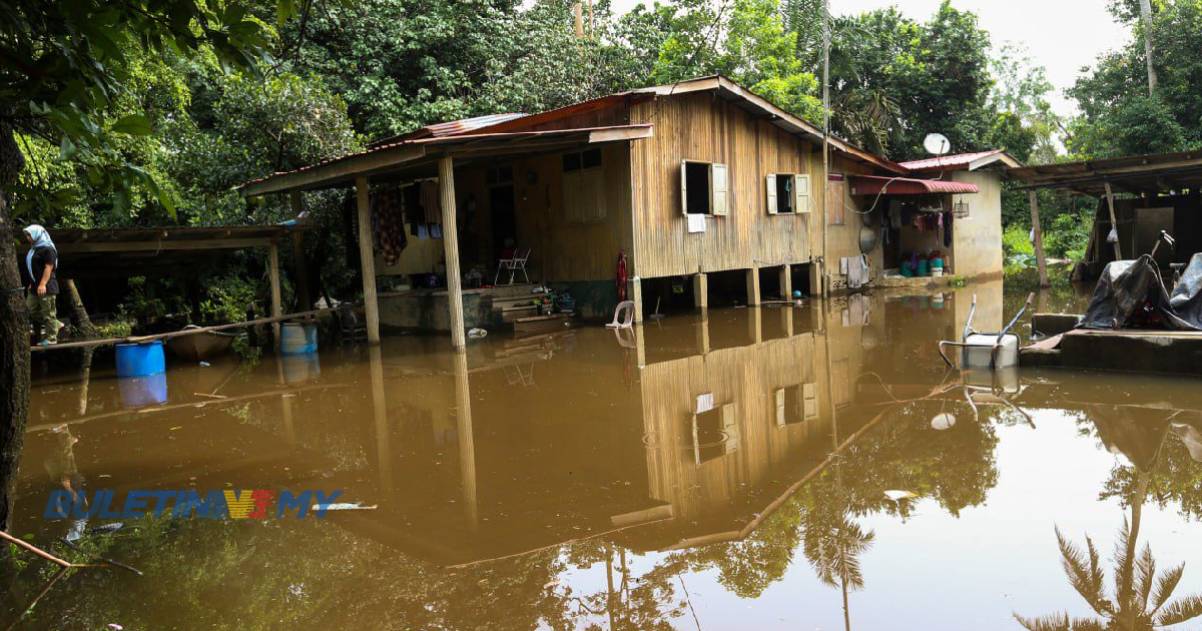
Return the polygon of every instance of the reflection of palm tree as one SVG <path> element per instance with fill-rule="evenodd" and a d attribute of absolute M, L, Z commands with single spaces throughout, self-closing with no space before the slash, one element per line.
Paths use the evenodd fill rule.
<path fill-rule="evenodd" d="M 805 554 L 814 568 L 819 579 L 830 586 L 840 588 L 842 593 L 845 627 L 850 629 L 849 592 L 860 589 L 865 585 L 858 557 L 872 545 L 875 535 L 873 531 L 865 531 L 857 524 L 849 519 L 846 512 L 834 517 L 834 522 L 829 524 L 814 536 L 806 536 L 805 541 Z M 811 532 L 811 528 L 817 524 L 807 524 L 807 535 Z"/>
<path fill-rule="evenodd" d="M 1029 631 L 1084 631 L 1097 630 L 1148 631 L 1187 621 L 1202 615 L 1202 595 L 1191 595 L 1170 603 L 1169 599 L 1181 580 L 1184 570 L 1184 562 L 1156 577 L 1156 565 L 1149 545 L 1145 545 L 1141 553 L 1135 555 L 1138 524 L 1132 530 L 1125 519 L 1115 550 L 1115 573 L 1114 599 L 1107 598 L 1105 592 L 1105 572 L 1101 567 L 1097 550 L 1092 540 L 1087 535 L 1085 551 L 1066 539 L 1057 528 L 1056 533 L 1064 568 L 1072 586 L 1101 618 L 1071 618 L 1066 612 L 1032 619 L 1014 616 Z"/>

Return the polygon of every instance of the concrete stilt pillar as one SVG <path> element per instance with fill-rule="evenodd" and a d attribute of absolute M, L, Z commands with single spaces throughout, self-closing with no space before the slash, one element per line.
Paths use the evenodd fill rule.
<path fill-rule="evenodd" d="M 787 264 L 783 265 L 779 273 L 779 285 L 782 299 L 787 301 L 792 299 L 791 266 Z"/>
<path fill-rule="evenodd" d="M 763 343 L 763 328 L 762 323 L 763 309 L 758 307 L 750 307 L 747 309 L 748 321 L 748 330 L 749 336 L 757 345 Z"/>
<path fill-rule="evenodd" d="M 693 276 L 693 287 L 694 303 L 696 308 L 703 310 L 708 309 L 708 276 L 704 273 L 699 273 Z"/>
<path fill-rule="evenodd" d="M 702 354 L 708 354 L 711 350 L 711 345 L 708 316 L 703 313 L 695 325 L 697 345 Z"/>

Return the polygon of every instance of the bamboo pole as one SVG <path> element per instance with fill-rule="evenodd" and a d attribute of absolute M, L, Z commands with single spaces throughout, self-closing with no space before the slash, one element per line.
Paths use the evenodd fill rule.
<path fill-rule="evenodd" d="M 1111 185 L 1108 181 L 1104 183 L 1106 197 L 1108 205 L 1110 219 L 1112 228 L 1115 232 L 1116 236 L 1116 240 L 1113 244 L 1115 260 L 1123 260 L 1121 250 L 1120 239 L 1117 238 L 1118 234 L 1118 224 L 1114 201 L 1114 197 Z"/>
<path fill-rule="evenodd" d="M 31 352 L 41 352 L 55 350 L 90 347 L 129 343 L 136 344 L 210 332 L 217 332 L 232 329 L 314 317 L 322 313 L 337 310 L 333 308 L 325 308 L 283 315 L 276 317 L 267 317 L 241 322 L 188 329 L 166 333 L 142 336 L 130 336 L 119 338 L 111 338 L 62 343 L 43 347 L 36 346 L 30 348 Z"/>
<path fill-rule="evenodd" d="M 380 331 L 376 282 L 370 217 L 369 184 L 365 176 L 356 177 L 358 236 L 366 323 L 369 344 L 376 344 L 380 343 Z"/>
<path fill-rule="evenodd" d="M 443 235 L 452 343 L 455 350 L 462 351 L 466 346 L 466 332 L 464 318 L 459 256 L 456 210 L 455 185 L 453 167 L 453 158 L 448 155 L 439 159 L 439 180 Z"/>
<path fill-rule="evenodd" d="M 1048 279 L 1045 254 L 1044 251 L 1037 193 L 1034 189 L 1028 192 L 1033 233 L 1034 235 L 1034 246 L 1037 264 L 1040 286 L 1044 288 L 1051 286 Z"/>

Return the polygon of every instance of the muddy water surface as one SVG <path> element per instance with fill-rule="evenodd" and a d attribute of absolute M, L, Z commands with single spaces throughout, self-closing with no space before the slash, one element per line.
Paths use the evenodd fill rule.
<path fill-rule="evenodd" d="M 997 282 L 934 295 L 853 297 L 794 309 L 733 309 L 667 317 L 625 335 L 587 326 L 521 341 L 495 333 L 457 357 L 440 338 L 392 337 L 380 349 L 330 348 L 312 360 L 268 357 L 254 367 L 172 365 L 164 381 L 130 382 L 113 378 L 111 357 L 99 356 L 85 380 L 76 369 L 52 369 L 37 379 L 22 468 L 16 532 L 73 559 L 102 555 L 141 569 L 144 577 L 113 569 L 82 570 L 54 584 L 18 624 L 30 628 L 98 629 L 319 628 L 454 629 L 1021 629 L 1013 614 L 1098 616 L 1065 578 L 1055 528 L 1079 548 L 1089 535 L 1098 548 L 1106 598 L 1114 600 L 1114 577 L 1149 544 L 1160 572 L 1186 564 L 1173 599 L 1202 592 L 1202 415 L 1198 381 L 1046 372 L 990 376 L 946 371 L 934 342 L 959 336 L 973 294 L 978 295 L 977 329 L 998 330 L 1023 299 Z M 119 511 L 130 491 L 271 491 L 342 491 L 337 501 L 364 507 L 301 519 L 270 504 L 266 519 L 132 518 L 45 519 L 48 497 L 69 488 Z M 6 605 L 10 620 L 42 591 L 54 567 L 33 562 L 13 580 Z M 1133 586 L 1122 615 L 1150 613 Z M 1059 311 L 1079 299 L 1047 296 L 1046 308 Z"/>

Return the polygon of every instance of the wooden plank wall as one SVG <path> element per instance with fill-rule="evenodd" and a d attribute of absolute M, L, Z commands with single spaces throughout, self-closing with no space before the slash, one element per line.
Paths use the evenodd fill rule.
<path fill-rule="evenodd" d="M 653 498 L 673 504 L 676 520 L 686 521 L 727 512 L 732 501 L 743 497 L 772 478 L 775 471 L 797 458 L 803 449 L 829 443 L 829 408 L 825 384 L 819 384 L 820 419 L 781 427 L 776 426 L 775 389 L 819 380 L 813 332 L 752 345 L 718 350 L 710 353 L 646 366 L 641 374 L 643 417 L 648 438 L 647 459 L 649 489 Z M 697 466 L 694 459 L 691 418 L 697 395 L 713 392 L 715 405 L 734 404 L 740 440 L 737 451 Z"/>
<path fill-rule="evenodd" d="M 813 145 L 711 94 L 685 94 L 631 105 L 631 124 L 652 123 L 655 127 L 654 138 L 632 142 L 631 183 L 634 201 L 634 274 L 647 278 L 808 262 L 816 251 L 810 229 L 821 217 L 821 152 Z M 725 163 L 729 168 L 730 216 L 707 218 L 707 232 L 689 235 L 680 208 L 680 165 L 683 160 Z M 810 215 L 767 215 L 765 176 L 777 172 L 810 173 L 813 190 Z"/>
<path fill-rule="evenodd" d="M 492 246 L 492 220 L 485 174 L 489 167 L 505 165 L 513 166 L 517 239 L 517 247 L 533 249 L 528 269 L 532 281 L 593 281 L 613 279 L 618 251 L 624 247 L 629 254 L 632 248 L 631 198 L 629 194 L 630 168 L 630 152 L 628 143 L 610 143 L 601 146 L 606 196 L 606 218 L 601 221 L 585 223 L 567 221 L 563 203 L 562 153 L 553 153 L 475 165 L 464 170 L 459 192 L 460 204 L 473 194 L 479 208 L 469 230 L 477 252 L 472 258 L 480 260 L 491 275 L 498 254 Z M 462 178 L 457 170 L 457 183 Z"/>

